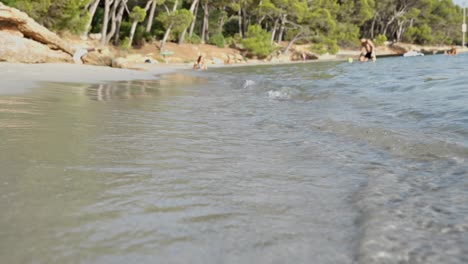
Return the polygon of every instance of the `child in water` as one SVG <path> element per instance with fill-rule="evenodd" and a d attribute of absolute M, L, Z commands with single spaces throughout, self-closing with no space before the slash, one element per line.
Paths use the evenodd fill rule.
<path fill-rule="evenodd" d="M 195 64 L 193 65 L 193 69 L 204 70 L 208 69 L 207 68 L 207 66 L 205 65 L 203 56 L 200 55 L 197 60 Z"/>

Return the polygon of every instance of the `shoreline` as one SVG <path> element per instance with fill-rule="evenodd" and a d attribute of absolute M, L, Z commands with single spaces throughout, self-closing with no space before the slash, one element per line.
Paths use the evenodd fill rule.
<path fill-rule="evenodd" d="M 103 66 L 82 65 L 62 63 L 28 64 L 0 62 L 0 95 L 20 94 L 28 91 L 36 87 L 42 82 L 69 83 L 85 83 L 92 84 L 106 82 L 112 82 L 138 80 L 152 80 L 157 79 L 159 75 L 168 74 L 180 71 L 187 68 L 180 65 L 155 65 L 144 70 L 121 69 Z"/>
<path fill-rule="evenodd" d="M 0 62 L 0 95 L 22 94 L 36 87 L 43 82 L 66 83 L 84 83 L 91 84 L 107 82 L 129 81 L 136 80 L 156 80 L 162 75 L 192 70 L 192 64 L 132 64 L 132 69 L 113 68 L 106 66 L 83 65 L 64 63 L 50 63 L 34 64 L 18 63 Z M 315 63 L 337 61 L 346 61 L 338 59 L 312 60 L 304 62 L 300 61 L 282 62 L 260 62 L 236 64 L 209 64 L 207 69 L 259 66 L 290 65 L 308 63 Z"/>
<path fill-rule="evenodd" d="M 91 84 L 107 82 L 129 81 L 136 80 L 156 80 L 162 75 L 192 70 L 192 66 L 190 63 L 180 64 L 147 64 L 143 63 L 137 64 L 132 64 L 132 69 L 120 68 L 114 68 L 106 66 L 83 65 L 64 63 L 52 63 L 34 64 L 18 63 L 0 62 L 0 95 L 22 94 L 37 86 L 42 82 L 69 83 L 84 83 Z M 232 64 L 207 64 L 208 69 L 265 66 L 274 66 L 332 62 L 346 62 L 347 58 L 343 54 L 338 58 L 328 58 L 315 60 L 299 61 L 277 62 L 266 62 L 260 61 Z M 468 53 L 468 49 L 458 51 L 462 54 Z M 385 58 L 385 55 L 380 58 Z"/>

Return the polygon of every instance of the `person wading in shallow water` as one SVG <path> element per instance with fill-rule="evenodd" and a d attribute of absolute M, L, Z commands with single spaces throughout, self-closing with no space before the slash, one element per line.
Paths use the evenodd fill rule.
<path fill-rule="evenodd" d="M 450 50 L 447 52 L 445 53 L 448 55 L 457 55 L 458 53 L 458 52 L 455 46 L 452 46 Z"/>
<path fill-rule="evenodd" d="M 370 61 L 369 60 L 369 59 L 373 61 L 374 63 L 376 60 L 376 58 L 375 47 L 372 41 L 368 39 L 363 38 L 359 41 L 361 41 L 361 54 L 359 59 L 359 61 L 364 62 Z"/>
<path fill-rule="evenodd" d="M 200 55 L 197 60 L 193 67 L 193 69 L 202 70 L 206 70 L 207 68 L 207 67 L 204 62 L 204 59 L 202 55 Z"/>

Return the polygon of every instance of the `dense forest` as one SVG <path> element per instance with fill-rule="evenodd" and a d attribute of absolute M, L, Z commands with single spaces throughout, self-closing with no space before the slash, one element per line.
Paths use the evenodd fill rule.
<path fill-rule="evenodd" d="M 161 51 L 168 41 L 183 43 L 208 43 L 222 47 L 226 45 L 241 46 L 256 56 L 266 56 L 277 48 L 276 44 L 287 40 L 289 45 L 283 48 L 283 52 L 287 52 L 293 43 L 310 43 L 315 51 L 321 53 L 336 53 L 339 47 L 354 46 L 360 37 L 372 38 L 379 44 L 386 40 L 410 42 L 420 44 L 461 44 L 461 27 L 463 16 L 462 8 L 454 4 L 452 0 L 0 0 L 6 4 L 25 11 L 40 23 L 51 29 L 58 31 L 69 31 L 75 34 L 102 33 L 101 43 L 115 45 L 126 48 L 159 39 Z"/>

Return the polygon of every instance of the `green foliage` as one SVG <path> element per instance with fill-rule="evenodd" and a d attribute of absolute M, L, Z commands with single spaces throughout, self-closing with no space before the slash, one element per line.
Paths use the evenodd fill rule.
<path fill-rule="evenodd" d="M 103 22 L 104 18 L 104 11 L 102 8 L 98 8 L 94 16 L 91 26 L 91 33 L 101 33 L 102 29 Z M 126 21 L 123 21 L 122 24 L 123 26 L 123 23 L 126 23 Z"/>
<path fill-rule="evenodd" d="M 183 10 L 178 10 L 174 13 L 170 13 L 162 12 L 158 15 L 157 20 L 161 22 L 165 29 L 167 29 L 172 23 L 173 29 L 173 30 L 178 31 L 180 31 L 185 28 L 188 27 L 193 19 L 193 15 L 187 10 L 185 9 L 181 9 Z"/>
<path fill-rule="evenodd" d="M 223 35 L 226 37 L 233 37 L 234 35 L 239 33 L 239 22 L 237 17 L 233 17 L 226 22 L 223 27 Z"/>
<path fill-rule="evenodd" d="M 119 38 L 129 35 L 129 23 L 136 22 L 141 23 L 134 37 L 137 44 L 154 39 L 161 39 L 168 28 L 172 29 L 168 40 L 177 40 L 181 32 L 187 29 L 196 16 L 195 33 L 200 35 L 205 22 L 203 18 L 206 10 L 208 13 L 208 34 L 212 39 L 208 42 L 221 46 L 227 45 L 240 48 L 244 45 L 253 56 L 265 56 L 274 49 L 270 44 L 271 38 L 267 36 L 275 30 L 275 42 L 283 39 L 303 44 L 314 44 L 314 49 L 320 52 L 333 52 L 337 46 L 357 48 L 359 36 L 375 36 L 374 40 L 377 45 L 383 42 L 385 37 L 392 40 L 412 42 L 419 44 L 449 44 L 461 42 L 460 26 L 462 22 L 462 9 L 451 0 L 292 0 L 201 0 L 198 10 L 194 15 L 188 10 L 194 0 L 158 0 L 156 8 L 157 18 L 148 22 L 153 24 L 150 33 L 143 32 L 142 27 L 146 26 L 149 10 L 143 9 L 149 0 L 128 0 L 127 4 L 131 10 L 130 15 L 126 10 L 123 14 Z M 60 31 L 67 30 L 77 34 L 83 30 L 89 18 L 87 7 L 93 0 L 0 0 L 4 3 L 24 11 L 39 23 L 53 30 Z M 101 0 L 92 20 L 90 32 L 100 33 L 103 25 L 104 9 L 104 1 Z M 114 0 L 109 11 L 119 10 L 120 1 Z M 109 13 L 109 32 L 111 27 L 113 14 Z M 198 38 L 195 36 L 187 42 L 198 43 Z M 283 23 L 282 35 L 277 34 Z M 257 26 L 250 30 L 246 26 Z M 238 32 L 246 38 L 244 41 Z M 240 16 L 238 10 L 242 10 Z"/>
<path fill-rule="evenodd" d="M 197 34 L 193 34 L 191 37 L 187 37 L 186 42 L 191 44 L 195 44 L 198 45 L 202 43 L 201 39 Z"/>
<path fill-rule="evenodd" d="M 171 26 L 171 31 L 170 40 L 176 40 L 177 38 L 183 30 L 189 27 L 193 19 L 193 15 L 191 14 L 189 10 L 181 9 L 171 13 L 162 12 L 158 15 L 157 20 L 162 25 L 164 30 L 162 34 Z"/>
<path fill-rule="evenodd" d="M 133 7 L 132 11 L 129 16 L 131 20 L 139 22 L 143 22 L 145 20 L 146 16 L 146 11 L 145 9 L 138 6 L 134 6 L 136 7 Z"/>
<path fill-rule="evenodd" d="M 19 9 L 25 12 L 39 23 L 43 24 L 45 19 L 47 19 L 48 15 L 48 11 L 51 5 L 51 0 L 34 0 L 36 1 L 28 0 L 8 0 L 4 1 L 2 0 L 5 4 Z"/>
<path fill-rule="evenodd" d="M 54 0 L 49 10 L 49 15 L 56 20 L 51 23 L 51 26 L 59 30 L 69 30 L 73 33 L 77 34 L 82 32 L 85 28 L 86 23 L 89 18 L 89 14 L 85 8 L 89 1 L 87 0 Z"/>
<path fill-rule="evenodd" d="M 249 26 L 248 31 L 245 39 L 241 42 L 247 50 L 249 54 L 253 56 L 257 56 L 261 58 L 267 57 L 269 55 L 274 51 L 274 47 L 270 44 L 271 35 L 267 32 L 260 27 L 262 26 L 257 25 Z"/>
<path fill-rule="evenodd" d="M 178 37 L 182 31 L 188 27 L 189 27 L 193 19 L 193 16 L 188 9 L 181 9 L 181 10 L 177 10 L 174 14 L 170 16 L 171 21 L 173 24 L 172 30 Z"/>
<path fill-rule="evenodd" d="M 233 46 L 234 41 L 233 37 L 229 37 L 225 38 L 225 45 L 229 46 L 230 48 L 232 44 Z"/>
<path fill-rule="evenodd" d="M 81 33 L 84 29 L 86 22 L 89 18 L 89 15 L 84 7 L 88 4 L 88 0 L 53 0 L 55 1 L 47 0 L 16 0 L 18 1 L 9 0 L 4 2 L 25 12 L 39 23 L 49 28 L 61 31 L 64 30 L 68 30 L 75 34 Z"/>
<path fill-rule="evenodd" d="M 120 32 L 120 40 L 122 40 L 122 41 L 130 35 L 131 25 L 132 27 L 132 22 L 127 21 L 123 21 L 121 25 Z"/>
<path fill-rule="evenodd" d="M 327 53 L 331 54 L 335 54 L 339 52 L 339 47 L 336 40 L 328 38 L 325 38 L 320 41 L 318 41 L 312 45 L 310 50 L 315 53 L 322 55 Z"/>
<path fill-rule="evenodd" d="M 234 42 L 236 43 L 240 43 L 242 42 L 242 38 L 239 33 L 235 33 L 237 34 L 234 34 L 233 39 Z"/>
<path fill-rule="evenodd" d="M 358 26 L 353 24 L 341 23 L 339 23 L 334 33 L 333 34 L 337 41 L 338 45 L 345 47 L 353 47 L 358 45 L 359 36 L 360 34 L 360 30 Z"/>
<path fill-rule="evenodd" d="M 223 34 L 224 28 L 219 26 L 221 25 L 219 24 L 221 20 L 226 20 L 228 19 L 226 11 L 217 9 L 215 9 L 210 12 L 209 17 L 209 31 L 210 35 L 212 35 Z"/>
<path fill-rule="evenodd" d="M 224 48 L 225 46 L 225 40 L 223 35 L 221 34 L 218 34 L 211 36 L 208 42 L 208 43 L 216 46 L 220 48 Z"/>
<path fill-rule="evenodd" d="M 383 44 L 387 41 L 387 37 L 385 35 L 381 34 L 379 34 L 373 41 L 375 46 L 380 46 L 385 45 Z"/>
<path fill-rule="evenodd" d="M 434 39 L 432 35 L 432 29 L 427 25 L 425 24 L 419 27 L 410 27 L 407 31 L 404 37 L 407 41 L 416 43 L 425 44 L 431 43 Z"/>
<path fill-rule="evenodd" d="M 128 51 L 130 48 L 130 41 L 129 37 L 125 37 L 120 43 L 119 48 L 124 51 Z"/>
<path fill-rule="evenodd" d="M 145 26 L 141 25 L 138 25 L 136 29 L 133 41 L 133 45 L 139 46 L 143 45 L 148 37 L 147 37 L 148 35 L 145 30 Z"/>

